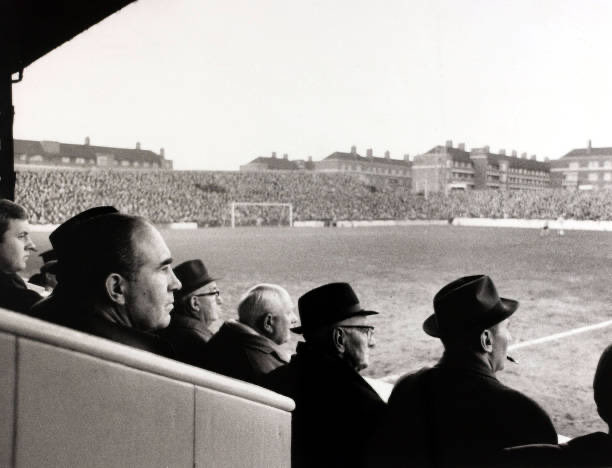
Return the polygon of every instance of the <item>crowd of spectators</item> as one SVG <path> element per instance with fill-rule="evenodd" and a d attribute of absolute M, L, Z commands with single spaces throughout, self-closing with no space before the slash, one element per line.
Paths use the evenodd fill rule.
<path fill-rule="evenodd" d="M 502 191 L 494 190 L 466 192 L 415 194 L 407 187 L 381 178 L 377 180 L 365 179 L 360 175 L 302 172 L 268 172 L 264 173 L 205 171 L 129 171 L 34 169 L 17 172 L 16 199 L 31 215 L 31 222 L 38 224 L 56 224 L 91 206 L 110 204 L 124 212 L 143 216 L 156 223 L 195 222 L 202 226 L 230 225 L 231 219 L 230 202 L 272 202 L 293 204 L 293 221 L 325 220 L 426 219 L 449 219 L 455 217 L 518 218 L 529 219 L 556 219 L 560 216 L 583 220 L 612 220 L 612 193 L 605 191 L 588 192 L 546 189 L 535 191 Z M 288 210 L 275 207 L 241 207 L 235 210 L 236 225 L 253 224 L 287 224 Z"/>

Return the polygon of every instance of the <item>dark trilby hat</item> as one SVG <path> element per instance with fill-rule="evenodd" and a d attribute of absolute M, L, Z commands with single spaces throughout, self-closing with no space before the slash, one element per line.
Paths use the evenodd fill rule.
<path fill-rule="evenodd" d="M 175 292 L 176 297 L 183 297 L 188 294 L 209 283 L 217 279 L 210 276 L 203 262 L 198 259 L 186 261 L 178 265 L 173 269 L 175 274 L 180 281 L 182 285 L 181 289 Z"/>
<path fill-rule="evenodd" d="M 518 301 L 499 297 L 497 290 L 492 280 L 487 275 L 473 275 L 459 278 L 443 287 L 435 296 L 433 302 L 435 312 L 424 321 L 423 328 L 427 334 L 434 337 L 457 336 L 472 332 L 479 332 L 504 320 L 513 314 L 519 306 Z"/>
<path fill-rule="evenodd" d="M 349 284 L 341 282 L 342 283 L 329 283 L 311 290 L 300 297 L 298 301 L 298 308 L 300 317 L 301 325 L 290 330 L 296 333 L 302 333 L 314 330 L 324 326 L 333 324 L 354 316 L 379 314 L 377 312 L 363 309 L 360 304 L 356 294 Z"/>
<path fill-rule="evenodd" d="M 74 239 L 74 235 L 80 225 L 89 220 L 100 216 L 119 212 L 117 209 L 111 206 L 98 206 L 86 210 L 70 218 L 59 226 L 49 235 L 49 239 L 53 248 L 56 252 L 56 256 L 61 259 L 63 252 L 70 248 Z"/>
<path fill-rule="evenodd" d="M 42 258 L 44 264 L 54 260 L 57 260 L 57 256 L 56 252 L 52 249 L 45 251 L 38 255 Z"/>

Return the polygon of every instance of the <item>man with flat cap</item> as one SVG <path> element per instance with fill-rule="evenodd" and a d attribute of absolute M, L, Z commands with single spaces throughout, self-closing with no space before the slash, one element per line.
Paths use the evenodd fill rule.
<path fill-rule="evenodd" d="M 542 408 L 527 396 L 502 384 L 496 377 L 496 373 L 504 368 L 507 358 L 507 348 L 511 337 L 508 328 L 509 317 L 518 309 L 518 301 L 499 297 L 493 281 L 485 274 L 459 278 L 442 288 L 434 298 L 434 313 L 422 325 L 428 335 L 441 339 L 444 349 L 443 356 L 436 365 L 405 376 L 396 384 L 390 397 L 386 421 L 373 446 L 371 466 L 403 466 L 454 467 L 494 466 L 498 463 L 501 450 L 506 447 L 530 443 L 554 443 L 558 439 L 551 420 Z"/>
<path fill-rule="evenodd" d="M 374 346 L 373 328 L 368 318 L 378 312 L 363 309 L 354 291 L 348 283 L 330 283 L 311 290 L 299 298 L 298 304 L 301 326 L 291 330 L 303 334 L 305 341 L 298 343 L 297 351 L 288 365 L 279 368 L 266 376 L 265 383 L 268 388 L 294 399 L 296 406 L 292 419 L 292 467 L 357 467 L 363 465 L 366 444 L 382 416 L 385 405 L 377 393 L 359 374 L 369 364 L 369 349 Z"/>
<path fill-rule="evenodd" d="M 182 285 L 181 289 L 174 292 L 174 308 L 171 314 L 170 325 L 159 334 L 172 344 L 177 354 L 177 359 L 183 362 L 197 366 L 201 364 L 205 350 L 205 345 L 213 335 L 210 327 L 214 321 L 218 320 L 222 302 L 215 278 L 211 277 L 204 263 L 199 258 L 181 263 L 174 268 L 174 272 Z"/>

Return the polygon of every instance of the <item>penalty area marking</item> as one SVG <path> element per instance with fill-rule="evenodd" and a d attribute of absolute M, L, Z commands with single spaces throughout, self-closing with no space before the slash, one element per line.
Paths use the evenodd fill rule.
<path fill-rule="evenodd" d="M 564 338 L 570 336 L 598 329 L 601 329 L 612 325 L 612 320 L 606 321 L 591 325 L 580 327 L 566 331 L 535 339 L 522 342 L 509 346 L 508 350 L 513 351 L 522 348 L 539 344 Z M 404 374 L 392 374 L 380 379 L 378 379 L 386 383 L 394 383 Z"/>

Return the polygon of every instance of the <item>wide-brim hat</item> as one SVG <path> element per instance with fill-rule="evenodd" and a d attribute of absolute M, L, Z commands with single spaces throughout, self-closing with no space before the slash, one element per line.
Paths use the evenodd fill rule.
<path fill-rule="evenodd" d="M 495 325 L 510 317 L 517 309 L 520 303 L 516 300 L 500 297 L 491 278 L 485 275 L 475 275 L 460 278 L 444 286 L 435 296 L 433 301 L 434 313 L 423 322 L 423 330 L 429 335 L 437 338 L 459 336 L 472 332 L 478 332 Z"/>
<path fill-rule="evenodd" d="M 291 328 L 292 332 L 300 334 L 318 329 L 324 326 L 330 325 L 355 316 L 364 316 L 378 314 L 376 311 L 363 309 L 360 304 L 356 294 L 352 288 L 348 283 L 339 282 L 326 284 L 309 291 L 300 297 L 298 301 L 298 308 L 300 317 L 301 325 L 297 327 Z"/>
<path fill-rule="evenodd" d="M 50 242 L 56 252 L 56 258 L 61 259 L 63 251 L 70 249 L 74 240 L 74 236 L 77 229 L 80 226 L 86 221 L 100 216 L 120 212 L 112 206 L 98 206 L 83 211 L 70 218 L 57 227 L 49 236 Z"/>
<path fill-rule="evenodd" d="M 179 297 L 183 297 L 213 281 L 215 281 L 219 278 L 213 278 L 209 273 L 206 267 L 202 261 L 198 259 L 186 261 L 176 266 L 173 270 L 175 274 L 180 281 L 182 285 L 181 289 L 175 292 L 175 296 Z"/>

